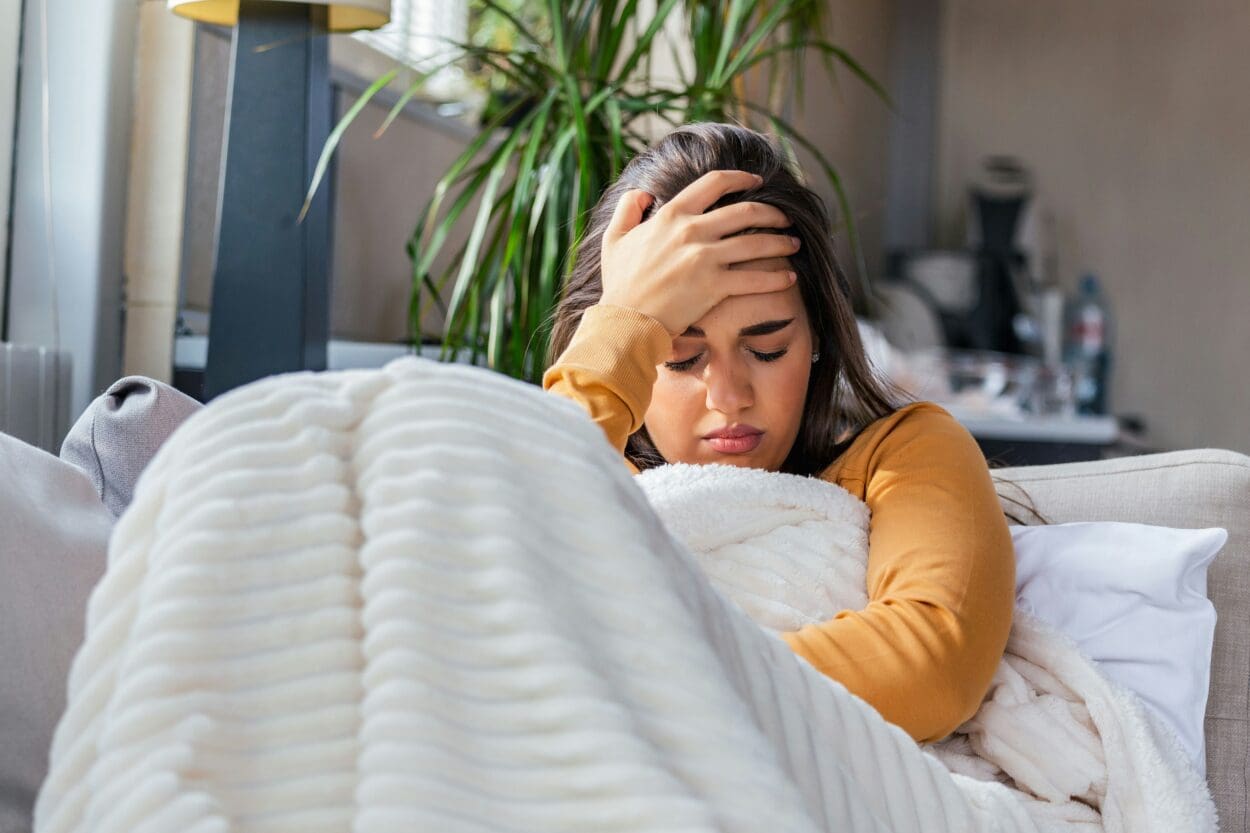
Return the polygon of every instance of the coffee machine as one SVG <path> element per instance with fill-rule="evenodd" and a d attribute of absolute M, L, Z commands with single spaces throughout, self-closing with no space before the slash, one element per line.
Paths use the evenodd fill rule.
<path fill-rule="evenodd" d="M 937 318 L 944 346 L 956 349 L 973 349 L 1009 353 L 1026 353 L 1037 339 L 1029 309 L 1037 288 L 1045 282 L 1046 234 L 1029 170 L 1012 157 L 995 156 L 986 158 L 970 186 L 967 201 L 967 247 L 961 250 L 925 250 L 895 254 L 891 268 L 896 281 L 891 292 L 913 294 Z"/>
<path fill-rule="evenodd" d="M 1037 215 L 1031 174 L 1023 164 L 1010 157 L 997 156 L 987 158 L 969 191 L 968 204 L 969 249 L 976 259 L 976 283 L 980 290 L 980 300 L 966 319 L 969 347 L 1013 353 L 1026 352 L 1017 324 L 1032 293 L 1034 270 L 1040 257 L 1026 248 L 1037 238 Z"/>

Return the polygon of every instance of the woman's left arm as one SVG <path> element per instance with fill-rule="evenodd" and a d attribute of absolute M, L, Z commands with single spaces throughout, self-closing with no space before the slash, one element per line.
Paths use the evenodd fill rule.
<path fill-rule="evenodd" d="M 919 741 L 934 741 L 947 735 L 976 712 L 1005 650 L 1014 604 L 1015 565 L 1012 541 L 985 461 L 972 435 L 942 409 L 928 404 L 916 406 L 847 454 L 854 456 L 840 481 L 850 488 L 859 477 L 863 498 L 871 510 L 867 575 L 869 604 L 861 611 L 844 610 L 828 621 L 782 635 L 793 650 L 819 670 L 837 680 Z"/>

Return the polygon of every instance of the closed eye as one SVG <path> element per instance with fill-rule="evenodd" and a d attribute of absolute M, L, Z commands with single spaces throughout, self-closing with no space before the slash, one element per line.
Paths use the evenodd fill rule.
<path fill-rule="evenodd" d="M 678 362 L 664 362 L 665 367 L 676 372 L 683 372 L 692 368 L 696 361 L 700 358 L 702 354 L 698 354 L 686 360 Z"/>
<path fill-rule="evenodd" d="M 676 372 L 683 372 L 692 369 L 697 362 L 703 355 L 701 352 L 690 358 L 679 362 L 664 362 L 665 367 Z M 774 352 L 768 353 L 751 350 L 748 351 L 759 361 L 766 363 L 773 362 L 781 358 L 788 352 L 788 347 Z"/>

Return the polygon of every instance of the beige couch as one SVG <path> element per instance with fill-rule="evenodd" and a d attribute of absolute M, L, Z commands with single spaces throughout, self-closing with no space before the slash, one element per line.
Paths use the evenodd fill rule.
<path fill-rule="evenodd" d="M 1248 833 L 1247 784 L 1250 773 L 1250 457 L 1224 450 L 1194 450 L 1094 462 L 995 470 L 1005 509 L 1024 523 L 1041 523 L 1013 503 L 1023 489 L 1045 520 L 1054 523 L 1113 520 L 1192 528 L 1220 526 L 1229 531 L 1229 540 L 1210 569 L 1207 588 L 1218 614 L 1205 732 L 1208 780 L 1217 804 L 1223 833 Z"/>
<path fill-rule="evenodd" d="M 0 435 L 0 557 L 8 583 L 0 583 L 0 699 L 0 827 L 0 833 L 28 830 L 30 806 L 45 770 L 52 729 L 64 703 L 64 682 L 81 630 L 87 595 L 103 569 L 105 544 L 112 519 L 103 502 L 110 486 L 63 462 Z M 1210 571 L 1209 591 L 1219 614 L 1206 726 L 1208 774 L 1225 833 L 1250 833 L 1247 823 L 1247 771 L 1250 748 L 1250 457 L 1227 451 L 1199 450 L 1089 463 L 997 470 L 1002 495 L 1018 497 L 1022 487 L 1048 521 L 1123 520 L 1182 527 L 1225 527 L 1231 537 Z M 1032 522 L 1007 500 L 1004 505 L 1023 522 Z"/>

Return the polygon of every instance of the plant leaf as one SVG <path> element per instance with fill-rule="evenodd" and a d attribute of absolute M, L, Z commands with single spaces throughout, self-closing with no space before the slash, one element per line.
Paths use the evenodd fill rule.
<path fill-rule="evenodd" d="M 826 0 L 657 0 L 644 16 L 637 0 L 531 0 L 551 21 L 541 43 L 522 30 L 519 13 L 503 15 L 526 41 L 511 51 L 466 45 L 465 56 L 484 68 L 491 84 L 504 83 L 514 94 L 513 104 L 501 108 L 441 178 L 410 239 L 414 294 L 429 291 L 445 312 L 441 356 L 484 355 L 492 368 L 538 382 L 549 339 L 552 311 L 568 281 L 592 206 L 607 183 L 617 177 L 634 152 L 650 141 L 641 131 L 651 120 L 675 126 L 695 118 L 767 123 L 785 140 L 812 152 L 834 190 L 862 280 L 866 278 L 854 216 L 837 170 L 775 112 L 782 105 L 774 92 L 801 83 L 802 57 L 817 51 L 828 66 L 844 65 L 881 95 L 885 91 L 843 50 L 825 42 L 819 23 Z M 650 79 L 651 57 L 665 48 L 656 41 L 679 2 L 684 10 L 695 61 L 679 56 L 680 81 L 658 84 Z M 746 72 L 767 61 L 770 108 L 744 101 Z M 474 215 L 466 242 L 456 247 L 447 266 L 432 275 L 430 266 L 448 254 L 450 236 L 472 204 Z M 488 8 L 503 13 L 506 0 L 482 0 Z M 410 306 L 411 317 L 419 317 L 421 297 Z"/>
<path fill-rule="evenodd" d="M 768 58 L 791 51 L 805 49 L 813 49 L 836 58 L 871 89 L 893 112 L 897 109 L 889 94 L 879 82 L 874 78 L 844 49 L 828 42 L 801 39 L 757 53 L 743 68 L 745 70 Z"/>
<path fill-rule="evenodd" d="M 765 16 L 754 31 L 749 35 L 733 59 L 721 74 L 717 76 L 709 82 L 709 86 L 722 87 L 731 79 L 740 73 L 744 64 L 750 59 L 756 48 L 763 40 L 771 36 L 784 18 L 789 9 L 788 4 L 784 2 L 778 2 Z"/>
<path fill-rule="evenodd" d="M 668 16 L 680 0 L 660 0 L 654 15 L 643 34 L 639 37 L 630 55 L 622 66 L 616 77 L 621 80 L 625 80 L 630 77 L 642 56 L 649 53 L 652 42 L 656 34 L 663 26 Z"/>
<path fill-rule="evenodd" d="M 500 15 L 509 21 L 516 30 L 533 44 L 540 45 L 539 39 L 512 13 L 495 0 L 480 0 L 484 6 Z"/>
<path fill-rule="evenodd" d="M 309 209 L 313 198 L 326 171 L 330 159 L 346 131 L 370 100 L 397 76 L 399 70 L 393 69 L 378 78 L 362 93 L 336 125 L 327 138 L 317 161 L 312 178 L 296 222 L 301 224 Z"/>
<path fill-rule="evenodd" d="M 779 132 L 783 132 L 791 139 L 797 142 L 811 153 L 825 174 L 835 192 L 847 231 L 848 239 L 856 265 L 858 281 L 863 296 L 868 297 L 871 293 L 864 291 L 864 283 L 867 279 L 867 267 L 850 203 L 840 176 L 816 146 L 786 121 L 771 113 L 764 113 Z M 757 105 L 747 104 L 748 108 L 759 109 Z"/>
<path fill-rule="evenodd" d="M 725 72 L 730 52 L 737 39 L 739 30 L 744 22 L 744 18 L 748 18 L 752 15 L 755 3 L 748 4 L 745 0 L 731 0 L 724 24 L 724 28 L 718 53 L 710 74 L 712 78 L 720 78 Z"/>

